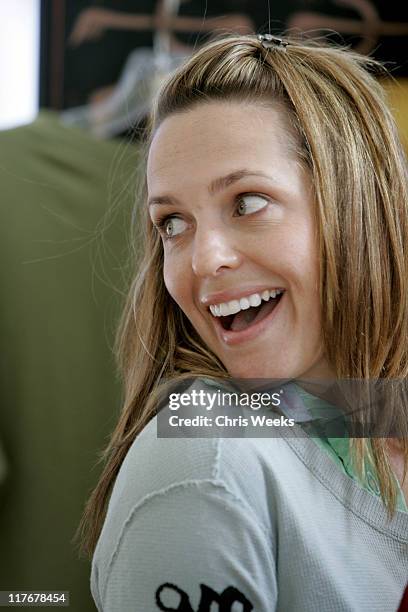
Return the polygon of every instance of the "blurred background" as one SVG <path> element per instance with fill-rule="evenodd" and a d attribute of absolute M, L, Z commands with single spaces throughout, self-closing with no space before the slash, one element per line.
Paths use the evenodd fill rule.
<path fill-rule="evenodd" d="M 139 141 L 153 96 L 162 79 L 202 43 L 218 32 L 253 33 L 271 32 L 330 38 L 383 61 L 393 77 L 383 81 L 404 143 L 408 148 L 408 3 L 393 0 L 268 0 L 53 0 L 0 0 L 0 253 L 1 265 L 0 337 L 2 343 L 0 371 L 0 590 L 70 590 L 70 609 L 81 612 L 95 609 L 89 590 L 90 563 L 78 557 L 72 542 L 87 496 L 96 482 L 101 469 L 96 460 L 115 424 L 121 407 L 121 390 L 112 354 L 114 334 L 132 264 L 128 261 L 127 230 L 138 177 Z"/>

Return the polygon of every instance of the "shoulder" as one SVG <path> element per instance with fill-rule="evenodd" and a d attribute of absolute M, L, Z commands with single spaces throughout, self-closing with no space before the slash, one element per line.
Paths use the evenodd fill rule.
<path fill-rule="evenodd" d="M 133 443 L 122 465 L 113 489 L 106 518 L 92 562 L 91 589 L 100 609 L 120 609 L 109 607 L 111 601 L 123 601 L 122 609 L 129 609 L 130 605 L 126 597 L 147 597 L 143 609 L 150 610 L 148 599 L 162 581 L 181 585 L 186 592 L 193 592 L 197 585 L 196 567 L 200 567 L 200 580 L 221 590 L 228 584 L 239 583 L 241 591 L 257 604 L 257 609 L 267 609 L 263 596 L 272 601 L 275 593 L 273 580 L 275 539 L 268 513 L 268 496 L 272 493 L 265 479 L 267 455 L 272 466 L 283 459 L 284 441 L 275 439 L 171 438 L 160 438 L 157 434 L 157 416 L 147 425 Z M 257 589 L 247 582 L 247 564 L 251 564 L 258 579 Z"/>
<path fill-rule="evenodd" d="M 154 436 L 155 425 L 154 419 L 135 442 L 130 450 L 115 484 L 107 516 L 92 561 L 91 590 L 100 610 L 130 610 L 136 599 L 146 612 L 157 608 L 152 604 L 159 585 L 173 585 L 177 592 L 198 602 L 200 598 L 199 588 L 206 585 L 217 598 L 226 597 L 230 589 L 261 610 L 266 610 L 276 597 L 276 581 L 274 576 L 276 540 L 264 513 L 259 512 L 265 494 L 257 490 L 257 500 L 250 499 L 251 489 L 241 485 L 235 477 L 220 466 L 228 457 L 228 465 L 233 465 L 237 453 L 233 448 L 236 440 L 206 439 L 159 439 Z M 247 447 L 246 452 L 249 461 L 256 465 L 255 457 Z"/>
<path fill-rule="evenodd" d="M 123 523 L 133 510 L 147 504 L 156 503 L 159 497 L 174 495 L 180 488 L 204 491 L 216 488 L 219 494 L 236 503 L 251 509 L 266 530 L 272 529 L 270 514 L 270 499 L 274 492 L 274 488 L 282 489 L 279 483 L 287 481 L 298 468 L 298 459 L 285 441 L 277 437 L 260 438 L 196 437 L 163 438 L 158 436 L 158 420 L 156 415 L 147 425 L 132 444 L 118 474 L 111 497 L 107 518 L 114 518 L 115 523 Z"/>
<path fill-rule="evenodd" d="M 146 426 L 132 444 L 121 466 L 112 491 L 105 522 L 100 539 L 112 543 L 117 541 L 126 522 L 153 508 L 167 503 L 170 498 L 177 497 L 181 505 L 183 497 L 194 495 L 205 497 L 216 495 L 250 515 L 264 532 L 275 531 L 276 504 L 281 505 L 288 490 L 296 488 L 304 476 L 305 467 L 284 439 L 277 437 L 243 437 L 237 438 L 216 436 L 198 437 L 158 437 L 160 432 L 157 415 Z"/>

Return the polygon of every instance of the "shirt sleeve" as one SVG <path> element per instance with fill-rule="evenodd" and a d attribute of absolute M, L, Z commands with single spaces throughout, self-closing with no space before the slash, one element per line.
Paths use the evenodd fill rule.
<path fill-rule="evenodd" d="M 99 612 L 151 612 L 176 610 L 180 612 L 209 612 L 215 610 L 222 612 L 273 612 L 276 608 L 277 595 L 276 572 L 271 534 L 260 524 L 250 507 L 222 486 L 211 481 L 192 481 L 174 484 L 166 489 L 149 495 L 134 508 L 122 528 L 117 546 L 113 551 L 104 576 L 98 574 Z"/>

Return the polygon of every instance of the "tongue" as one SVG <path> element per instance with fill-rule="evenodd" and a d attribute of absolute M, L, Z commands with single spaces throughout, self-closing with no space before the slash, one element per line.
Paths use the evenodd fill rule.
<path fill-rule="evenodd" d="M 247 310 L 243 310 L 236 314 L 233 320 L 231 325 L 230 330 L 235 331 L 241 331 L 245 329 L 266 317 L 274 308 L 277 303 L 278 303 L 278 299 L 271 298 L 268 302 L 264 302 L 258 307 L 251 307 Z"/>

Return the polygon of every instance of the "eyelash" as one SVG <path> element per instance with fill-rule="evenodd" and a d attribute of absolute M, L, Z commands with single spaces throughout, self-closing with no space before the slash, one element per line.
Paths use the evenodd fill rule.
<path fill-rule="evenodd" d="M 181 236 L 178 235 L 174 236 L 174 237 L 166 235 L 165 230 L 165 226 L 168 220 L 175 218 L 181 218 L 174 214 L 164 214 L 161 216 L 159 216 L 153 224 L 158 230 L 163 237 L 164 240 L 174 240 Z M 237 206 L 242 202 L 243 197 L 248 196 L 258 196 L 266 200 L 270 201 L 270 198 L 262 194 L 251 192 L 246 192 L 238 195 L 235 199 L 235 205 Z M 247 215 L 240 215 L 243 216 L 247 216 L 257 214 L 255 213 L 260 212 L 265 208 L 262 208 L 258 211 L 256 211 Z"/>

